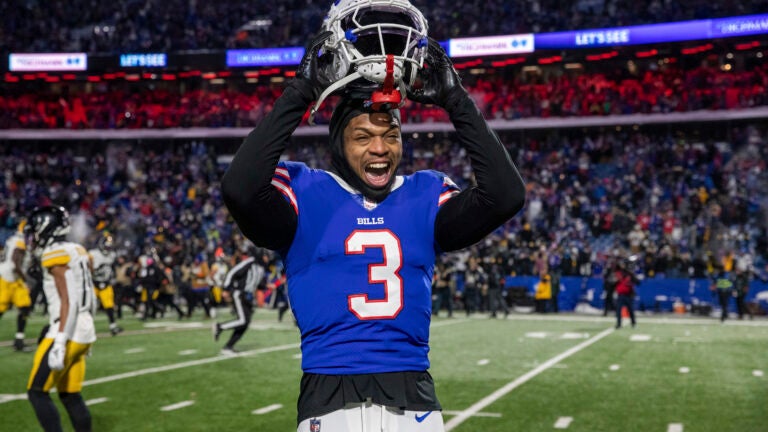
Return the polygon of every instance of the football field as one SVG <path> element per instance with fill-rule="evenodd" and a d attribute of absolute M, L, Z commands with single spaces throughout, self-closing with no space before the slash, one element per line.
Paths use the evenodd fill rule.
<path fill-rule="evenodd" d="M 637 328 L 613 329 L 613 319 L 580 315 L 548 315 L 512 314 L 507 320 L 478 315 L 468 319 L 460 315 L 452 319 L 434 318 L 431 331 L 431 366 L 448 431 L 463 432 L 554 431 L 634 431 L 643 432 L 732 431 L 751 432 L 768 431 L 768 320 L 721 322 L 716 319 L 639 314 Z M 280 324 L 274 311 L 257 310 L 251 328 L 237 346 L 241 353 L 234 357 L 218 354 L 230 332 L 225 332 L 218 343 L 212 340 L 210 320 L 157 320 L 144 323 L 129 315 L 120 322 L 126 331 L 115 338 L 108 335 L 106 319 L 101 312 L 96 319 L 100 337 L 87 361 L 87 374 L 83 395 L 91 409 L 94 431 L 295 431 L 295 405 L 301 373 L 299 335 L 290 318 Z M 24 392 L 34 354 L 13 352 L 10 342 L 15 331 L 15 310 L 0 319 L 0 430 L 17 431 L 40 430 Z M 35 312 L 26 331 L 31 345 L 46 319 Z M 57 396 L 53 394 L 67 431 L 72 429 Z M 221 320 L 229 319 L 229 313 L 223 310 Z"/>

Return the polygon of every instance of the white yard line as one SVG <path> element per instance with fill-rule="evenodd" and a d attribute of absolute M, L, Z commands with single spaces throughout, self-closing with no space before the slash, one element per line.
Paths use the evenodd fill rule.
<path fill-rule="evenodd" d="M 717 318 L 693 318 L 684 316 L 682 317 L 669 317 L 637 314 L 638 327 L 641 327 L 644 323 L 659 324 L 682 325 L 715 325 L 755 327 L 768 327 L 768 320 L 764 319 L 758 319 L 751 321 L 727 320 L 721 324 Z M 507 320 L 543 321 L 578 322 L 605 323 L 615 323 L 615 318 L 589 315 L 578 315 L 566 313 L 556 315 L 552 314 L 541 315 L 527 314 L 510 314 Z"/>
<path fill-rule="evenodd" d="M 448 432 L 462 423 L 471 416 L 477 413 L 513 390 L 566 358 L 580 351 L 614 332 L 614 328 L 610 328 L 548 360 L 532 370 L 507 384 L 460 413 L 445 424 L 445 431 Z"/>
<path fill-rule="evenodd" d="M 160 410 L 163 411 L 171 411 L 187 407 L 192 405 L 196 402 L 192 400 L 188 400 L 188 401 L 179 402 L 177 403 L 161 407 Z"/>
<path fill-rule="evenodd" d="M 667 428 L 667 432 L 683 432 L 684 428 L 682 423 L 670 423 Z"/>
<path fill-rule="evenodd" d="M 559 417 L 555 423 L 553 427 L 556 429 L 567 429 L 570 425 L 573 420 L 573 417 Z"/>
<path fill-rule="evenodd" d="M 190 367 L 198 366 L 247 356 L 300 348 L 300 343 L 282 345 L 243 352 L 235 356 L 222 356 L 218 355 L 213 357 L 149 368 L 88 380 L 83 382 L 83 386 L 87 386 L 116 381 L 146 375 L 170 371 Z M 3 395 L 6 397 L 0 397 L 0 404 L 14 400 L 26 400 L 26 393 L 15 395 Z"/>
<path fill-rule="evenodd" d="M 109 400 L 107 397 L 102 397 L 100 398 L 96 398 L 85 401 L 85 404 L 88 406 L 94 405 L 106 402 Z"/>
<path fill-rule="evenodd" d="M 260 408 L 253 411 L 252 410 L 252 414 L 257 415 L 262 415 L 279 409 L 283 408 L 283 404 L 273 404 L 262 408 Z"/>
<path fill-rule="evenodd" d="M 473 414 L 473 417 L 482 417 L 499 418 L 503 417 L 501 413 L 478 412 L 478 413 Z M 459 415 L 463 412 L 461 411 L 454 411 L 444 410 L 441 412 L 445 415 L 450 415 L 455 416 Z"/>

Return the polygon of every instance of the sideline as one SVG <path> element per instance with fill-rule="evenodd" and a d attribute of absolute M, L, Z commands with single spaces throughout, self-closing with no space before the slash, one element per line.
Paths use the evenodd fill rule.
<path fill-rule="evenodd" d="M 445 431 L 448 432 L 458 426 L 470 417 L 477 414 L 483 409 L 521 385 L 568 357 L 580 351 L 614 332 L 614 328 L 610 327 L 593 337 L 573 347 L 550 359 L 523 375 L 505 385 L 488 396 L 477 402 L 465 410 L 459 412 L 457 416 L 445 423 Z"/>

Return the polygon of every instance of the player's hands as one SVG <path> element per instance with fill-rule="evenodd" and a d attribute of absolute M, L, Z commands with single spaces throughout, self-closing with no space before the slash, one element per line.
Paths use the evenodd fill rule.
<path fill-rule="evenodd" d="M 48 354 L 48 364 L 51 369 L 55 371 L 59 371 L 64 369 L 64 363 L 66 352 L 66 334 L 60 333 L 55 336 L 54 342 Z"/>
<path fill-rule="evenodd" d="M 332 84 L 332 72 L 333 62 L 331 54 L 325 54 L 320 57 L 319 53 L 325 41 L 334 34 L 328 30 L 317 35 L 308 43 L 303 57 L 296 71 L 296 79 L 311 89 L 313 100 L 317 100 L 318 96 L 329 86 Z"/>
<path fill-rule="evenodd" d="M 466 91 L 461 85 L 461 80 L 446 52 L 438 42 L 430 37 L 425 58 L 425 67 L 418 71 L 417 84 L 421 84 L 407 89 L 407 97 L 419 103 L 432 104 L 448 109 L 452 103 L 459 97 L 466 95 Z"/>

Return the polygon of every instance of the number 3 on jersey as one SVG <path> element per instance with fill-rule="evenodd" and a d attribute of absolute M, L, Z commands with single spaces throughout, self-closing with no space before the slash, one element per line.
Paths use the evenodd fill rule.
<path fill-rule="evenodd" d="M 348 296 L 348 306 L 350 311 L 361 320 L 382 319 L 394 319 L 403 308 L 403 281 L 398 273 L 402 264 L 402 251 L 398 237 L 389 230 L 356 230 L 345 240 L 345 252 L 349 255 L 364 254 L 367 248 L 381 248 L 384 259 L 383 263 L 376 263 L 368 265 L 368 280 L 370 284 L 384 284 L 385 297 L 380 300 L 369 300 L 367 294 L 355 294 Z"/>

